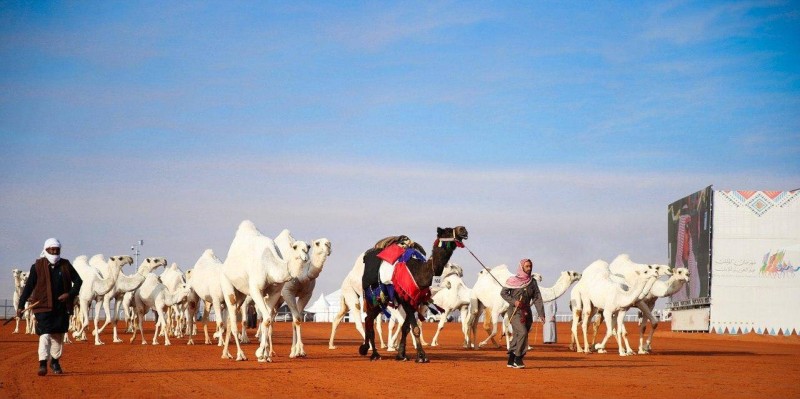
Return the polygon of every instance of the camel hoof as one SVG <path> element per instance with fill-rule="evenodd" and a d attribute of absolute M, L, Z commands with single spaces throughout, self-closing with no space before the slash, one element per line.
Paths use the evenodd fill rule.
<path fill-rule="evenodd" d="M 395 360 L 398 361 L 402 361 L 404 362 L 409 360 L 406 356 L 402 356 L 399 354 L 395 356 Z"/>
<path fill-rule="evenodd" d="M 604 354 L 608 352 L 604 349 L 597 349 L 597 353 Z"/>
<path fill-rule="evenodd" d="M 245 361 L 247 360 L 246 356 L 242 354 L 241 356 L 237 356 L 236 361 Z"/>
<path fill-rule="evenodd" d="M 429 359 L 427 357 L 423 356 L 422 357 L 418 357 L 416 360 L 416 363 L 429 363 Z"/>
<path fill-rule="evenodd" d="M 338 348 L 337 347 L 333 345 L 330 345 L 328 349 L 330 350 L 334 350 Z"/>
<path fill-rule="evenodd" d="M 365 344 L 363 344 L 359 346 L 359 353 L 361 356 L 365 356 L 367 353 L 369 349 L 369 345 Z"/>
<path fill-rule="evenodd" d="M 382 360 L 382 358 L 379 354 L 375 353 L 370 356 L 370 361 L 381 360 Z"/>
<path fill-rule="evenodd" d="M 124 341 L 120 339 L 114 339 L 113 342 L 116 343 L 121 343 Z"/>

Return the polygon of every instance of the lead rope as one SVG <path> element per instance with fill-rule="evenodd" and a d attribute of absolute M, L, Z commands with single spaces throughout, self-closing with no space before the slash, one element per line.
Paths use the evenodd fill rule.
<path fill-rule="evenodd" d="M 492 278 L 502 287 L 504 287 L 502 283 L 500 283 L 497 279 L 491 272 L 477 257 L 462 241 L 462 244 L 467 251 L 474 257 L 483 268 L 483 269 L 487 271 Z"/>

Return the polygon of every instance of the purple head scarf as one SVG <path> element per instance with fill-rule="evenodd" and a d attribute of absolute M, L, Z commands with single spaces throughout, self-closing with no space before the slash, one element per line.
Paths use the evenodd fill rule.
<path fill-rule="evenodd" d="M 531 260 L 526 258 L 527 259 L 523 259 L 519 262 L 518 269 L 515 276 L 507 278 L 506 285 L 511 288 L 520 288 L 525 286 L 530 283 L 532 278 L 530 273 L 526 273 L 523 269 L 523 265 L 527 262 L 532 262 Z"/>

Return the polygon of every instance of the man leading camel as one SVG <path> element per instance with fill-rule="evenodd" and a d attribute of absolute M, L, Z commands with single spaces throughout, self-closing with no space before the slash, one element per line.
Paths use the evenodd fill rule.
<path fill-rule="evenodd" d="M 533 262 L 529 259 L 521 259 L 516 275 L 509 277 L 506 282 L 507 288 L 503 288 L 501 292 L 502 298 L 512 305 L 514 310 L 510 317 L 510 322 L 513 332 L 508 354 L 509 354 L 507 366 L 511 368 L 525 368 L 523 361 L 528 345 L 528 336 L 533 320 L 531 312 L 531 303 L 535 306 L 538 315 L 544 315 L 542 296 L 539 290 L 537 282 L 531 277 Z M 537 316 L 537 323 L 542 321 L 541 316 Z"/>
<path fill-rule="evenodd" d="M 43 253 L 31 267 L 28 279 L 20 296 L 17 312 L 17 316 L 21 316 L 28 300 L 32 302 L 31 309 L 36 319 L 36 334 L 40 336 L 38 349 L 39 363 L 38 375 L 44 377 L 47 373 L 47 359 L 51 358 L 51 367 L 54 374 L 63 374 L 59 363 L 62 353 L 62 344 L 69 325 L 69 317 L 74 308 L 74 300 L 79 294 L 82 283 L 82 279 L 69 261 L 60 257 L 61 245 L 57 239 L 51 238 L 45 241 Z"/>

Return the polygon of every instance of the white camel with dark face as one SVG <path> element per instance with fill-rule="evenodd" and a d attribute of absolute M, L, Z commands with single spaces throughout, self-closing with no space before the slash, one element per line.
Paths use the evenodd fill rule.
<path fill-rule="evenodd" d="M 246 220 L 240 224 L 230 248 L 223 267 L 224 275 L 231 285 L 239 294 L 231 292 L 224 292 L 228 298 L 234 297 L 237 301 L 236 310 L 246 295 L 250 295 L 262 319 L 261 330 L 269 333 L 261 335 L 259 347 L 256 351 L 256 357 L 261 362 L 271 362 L 272 349 L 271 334 L 271 324 L 275 308 L 284 284 L 292 279 L 301 275 L 303 266 L 308 257 L 308 244 L 297 240 L 286 253 L 281 254 L 272 239 L 263 235 L 250 220 Z M 233 334 L 238 346 L 237 328 L 235 321 L 227 330 L 223 357 L 226 353 L 230 335 Z M 237 360 L 243 359 L 243 353 L 237 353 Z M 228 307 L 233 311 L 234 307 Z"/>

